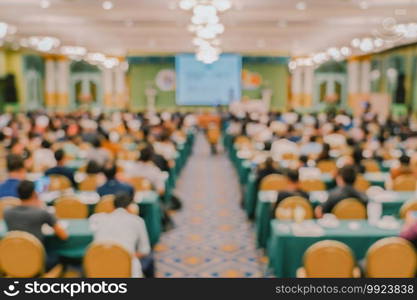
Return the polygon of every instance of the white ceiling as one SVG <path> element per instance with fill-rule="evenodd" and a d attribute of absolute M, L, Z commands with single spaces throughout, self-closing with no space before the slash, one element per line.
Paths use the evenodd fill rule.
<path fill-rule="evenodd" d="M 192 14 L 177 8 L 179 0 L 114 0 L 114 9 L 107 11 L 101 7 L 102 0 L 50 0 L 51 6 L 45 9 L 40 7 L 40 0 L 0 0 L 0 20 L 17 26 L 19 36 L 48 35 L 61 39 L 62 44 L 84 46 L 91 51 L 102 51 L 111 55 L 123 55 L 128 53 L 171 52 L 193 51 L 192 35 L 187 29 Z M 399 23 L 417 21 L 417 0 L 365 0 L 369 5 L 369 9 L 360 9 L 361 0 L 305 0 L 308 9 L 301 11 L 296 9 L 297 0 L 233 0 L 234 7 L 221 15 L 221 20 L 227 29 L 221 37 L 223 50 L 228 52 L 277 53 L 285 55 L 304 55 L 330 47 L 346 45 L 355 37 L 372 36 L 374 31 L 382 32 L 384 19 L 393 17 Z"/>

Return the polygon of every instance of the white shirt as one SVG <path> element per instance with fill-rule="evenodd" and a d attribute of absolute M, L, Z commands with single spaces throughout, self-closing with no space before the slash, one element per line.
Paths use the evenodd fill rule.
<path fill-rule="evenodd" d="M 136 278 L 143 277 L 140 261 L 136 256 L 135 253 L 139 252 L 142 254 L 146 255 L 150 253 L 151 249 L 145 223 L 141 217 L 131 214 L 121 207 L 110 213 L 101 213 L 92 215 L 89 220 L 90 222 L 90 226 L 94 234 L 94 242 L 113 242 L 122 246 L 132 254 L 132 277 Z"/>
<path fill-rule="evenodd" d="M 175 146 L 171 143 L 160 142 L 156 142 L 153 146 L 156 153 L 163 156 L 166 160 L 172 160 L 176 158 L 177 152 Z"/>
<path fill-rule="evenodd" d="M 272 143 L 271 150 L 271 152 L 275 155 L 281 157 L 283 154 L 290 153 L 297 155 L 299 154 L 299 148 L 297 144 L 289 140 L 285 139 L 280 139 Z"/>
<path fill-rule="evenodd" d="M 41 148 L 34 151 L 33 158 L 35 168 L 41 168 L 39 169 L 47 168 L 45 169 L 51 168 L 56 166 L 56 162 L 53 151 L 49 149 L 43 148 Z"/>
<path fill-rule="evenodd" d="M 142 177 L 148 179 L 155 188 L 159 191 L 165 191 L 165 182 L 166 176 L 164 172 L 163 172 L 156 166 L 151 162 L 146 163 L 144 162 L 138 161 L 136 162 L 130 162 L 125 165 L 125 169 L 124 171 L 127 177 L 131 178 L 136 177 Z"/>
<path fill-rule="evenodd" d="M 87 153 L 87 160 L 97 162 L 99 165 L 104 166 L 110 159 L 110 155 L 108 150 L 101 148 L 92 148 L 94 149 L 90 149 Z"/>

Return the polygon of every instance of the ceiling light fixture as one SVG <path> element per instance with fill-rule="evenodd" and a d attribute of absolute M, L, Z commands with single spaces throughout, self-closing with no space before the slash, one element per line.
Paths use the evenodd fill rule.
<path fill-rule="evenodd" d="M 103 9 L 107 10 L 111 10 L 114 6 L 113 2 L 109 1 L 104 1 L 102 4 Z"/>
<path fill-rule="evenodd" d="M 307 5 L 306 2 L 302 1 L 298 2 L 296 5 L 296 9 L 298 10 L 302 10 L 300 11 L 305 10 L 307 9 Z"/>
<path fill-rule="evenodd" d="M 7 23 L 1 22 L 0 23 L 0 39 L 2 39 L 6 36 L 8 32 L 9 26 Z"/>
<path fill-rule="evenodd" d="M 41 0 L 40 3 L 40 7 L 44 9 L 49 8 L 51 4 L 49 0 Z"/>
<path fill-rule="evenodd" d="M 196 35 L 192 42 L 197 47 L 196 54 L 196 59 L 207 64 L 212 63 L 219 59 L 221 51 L 219 47 L 220 41 L 217 37 L 224 32 L 225 28 L 223 24 L 220 23 L 219 13 L 226 11 L 231 8 L 232 4 L 231 0 L 181 0 L 179 3 L 179 7 L 184 10 L 192 11 L 193 15 L 191 19 L 191 23 L 188 27 L 188 30 Z"/>
<path fill-rule="evenodd" d="M 359 7 L 364 10 L 368 9 L 369 7 L 369 3 L 366 1 L 362 1 L 359 3 Z"/>

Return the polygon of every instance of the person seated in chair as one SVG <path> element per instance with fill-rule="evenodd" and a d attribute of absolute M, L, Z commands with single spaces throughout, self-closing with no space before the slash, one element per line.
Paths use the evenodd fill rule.
<path fill-rule="evenodd" d="M 23 158 L 19 155 L 13 154 L 9 154 L 6 159 L 7 168 L 8 172 L 8 178 L 4 182 L 0 184 L 0 198 L 5 197 L 14 197 L 18 198 L 19 196 L 17 190 L 17 188 L 20 183 L 26 176 L 26 171 L 24 167 L 24 162 Z"/>
<path fill-rule="evenodd" d="M 355 182 L 357 173 L 354 166 L 350 165 L 346 165 L 340 169 L 336 177 L 337 187 L 328 193 L 329 195 L 327 201 L 321 205 L 316 207 L 315 212 L 317 218 L 321 218 L 325 213 L 331 213 L 334 207 L 341 201 L 348 198 L 354 198 L 366 205 L 368 201 L 366 195 L 356 190 L 353 186 Z"/>
<path fill-rule="evenodd" d="M 155 164 L 152 160 L 153 156 L 153 149 L 150 147 L 146 147 L 140 151 L 140 156 L 138 161 L 131 163 L 126 167 L 125 174 L 128 178 L 141 177 L 148 179 L 157 192 L 161 195 L 163 195 L 165 191 L 165 178 L 164 174 Z"/>
<path fill-rule="evenodd" d="M 263 179 L 267 176 L 273 174 L 280 174 L 282 173 L 276 166 L 272 157 L 268 157 L 265 162 L 258 167 L 256 175 L 256 185 L 259 189 L 259 186 L 262 180 Z"/>
<path fill-rule="evenodd" d="M 89 218 L 94 232 L 94 242 L 113 242 L 122 246 L 133 255 L 132 264 L 132 277 L 154 277 L 154 265 L 153 258 L 151 254 L 151 248 L 144 220 L 136 214 L 130 213 L 133 202 L 133 198 L 125 192 L 116 194 L 114 202 L 115 210 L 111 213 L 101 213 L 95 214 Z"/>
<path fill-rule="evenodd" d="M 53 228 L 55 235 L 62 240 L 66 240 L 68 237 L 66 230 L 58 223 L 56 217 L 47 211 L 35 191 L 35 185 L 32 181 L 24 180 L 18 185 L 18 195 L 21 200 L 21 205 L 8 208 L 4 211 L 4 218 L 8 231 L 22 231 L 27 232 L 33 235 L 43 243 L 44 241 L 44 235 L 42 231 L 42 226 L 46 224 Z M 57 254 L 46 249 L 46 269 L 48 270 L 55 266 L 58 262 L 59 258 Z"/>
<path fill-rule="evenodd" d="M 97 189 L 97 193 L 101 196 L 123 192 L 127 193 L 129 196 L 134 197 L 134 192 L 135 194 L 134 188 L 130 184 L 124 183 L 120 181 L 116 178 L 117 169 L 116 165 L 112 164 L 111 166 L 104 168 L 103 172 L 107 180 L 106 182 Z"/>
<path fill-rule="evenodd" d="M 392 180 L 393 180 L 400 176 L 405 175 L 414 175 L 412 170 L 410 166 L 410 157 L 405 154 L 403 154 L 399 159 L 399 161 L 400 165 L 396 167 L 391 169 L 390 173 Z"/>
<path fill-rule="evenodd" d="M 75 171 L 71 168 L 65 166 L 65 154 L 64 150 L 60 149 L 56 151 L 55 150 L 54 156 L 57 163 L 57 166 L 51 168 L 47 170 L 46 170 L 45 174 L 46 176 L 55 175 L 62 175 L 68 178 L 71 182 L 74 188 L 75 186 L 76 188 L 76 182 L 74 178 L 74 175 Z"/>
<path fill-rule="evenodd" d="M 291 170 L 287 170 L 285 176 L 287 177 L 288 181 L 287 188 L 284 190 L 279 192 L 278 195 L 277 200 L 275 203 L 273 211 L 275 211 L 278 206 L 280 202 L 289 197 L 296 196 L 300 196 L 308 200 L 309 198 L 309 194 L 300 188 L 299 176 L 299 172 L 297 170 L 293 170 L 289 169 Z"/>

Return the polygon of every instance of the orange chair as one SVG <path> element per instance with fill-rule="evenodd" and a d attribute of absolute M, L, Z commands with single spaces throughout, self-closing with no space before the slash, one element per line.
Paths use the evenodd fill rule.
<path fill-rule="evenodd" d="M 283 190 L 287 187 L 288 181 L 288 180 L 285 176 L 278 174 L 271 174 L 262 179 L 260 185 L 260 190 L 264 190 L 263 191 L 267 190 L 278 191 Z"/>
<path fill-rule="evenodd" d="M 77 197 L 73 196 L 63 196 L 56 200 L 54 205 L 55 209 L 55 213 L 58 218 L 67 219 L 84 219 L 88 217 L 88 209 L 87 205 L 80 201 Z"/>
<path fill-rule="evenodd" d="M 113 243 L 97 243 L 92 244 L 88 249 L 84 258 L 83 264 L 85 273 L 88 278 L 127 278 L 132 276 L 132 257 L 130 253 L 120 245 Z"/>

